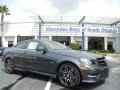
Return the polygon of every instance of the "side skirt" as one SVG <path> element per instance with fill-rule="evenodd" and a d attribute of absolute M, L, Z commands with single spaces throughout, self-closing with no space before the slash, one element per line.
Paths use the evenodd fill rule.
<path fill-rule="evenodd" d="M 48 76 L 52 78 L 56 78 L 56 75 L 46 73 L 35 71 L 22 69 L 20 68 L 15 68 L 15 70 L 20 71 L 28 72 L 35 73 L 41 75 L 43 75 Z"/>

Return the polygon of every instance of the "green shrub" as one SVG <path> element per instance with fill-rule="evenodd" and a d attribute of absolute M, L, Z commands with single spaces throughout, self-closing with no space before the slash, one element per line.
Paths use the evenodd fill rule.
<path fill-rule="evenodd" d="M 115 51 L 115 49 L 110 49 L 109 52 L 114 53 Z"/>
<path fill-rule="evenodd" d="M 109 53 L 109 50 L 97 50 L 101 53 Z"/>
<path fill-rule="evenodd" d="M 77 45 L 79 44 L 72 43 L 68 46 L 71 48 L 76 50 L 80 50 L 81 46 Z"/>
<path fill-rule="evenodd" d="M 113 49 L 109 49 L 111 50 L 89 50 L 90 52 L 97 53 L 114 53 L 116 51 Z"/>

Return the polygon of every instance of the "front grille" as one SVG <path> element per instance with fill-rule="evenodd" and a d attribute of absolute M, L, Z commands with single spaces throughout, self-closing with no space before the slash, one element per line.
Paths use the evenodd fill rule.
<path fill-rule="evenodd" d="M 98 60 L 98 64 L 102 66 L 106 66 L 107 65 L 104 57 L 96 59 Z"/>

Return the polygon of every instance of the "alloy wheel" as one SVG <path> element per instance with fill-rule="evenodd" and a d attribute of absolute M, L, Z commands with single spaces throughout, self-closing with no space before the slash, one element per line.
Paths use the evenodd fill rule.
<path fill-rule="evenodd" d="M 12 59 L 7 59 L 5 62 L 5 68 L 7 73 L 12 73 L 14 70 L 14 64 Z"/>
<path fill-rule="evenodd" d="M 81 80 L 80 79 L 80 74 L 76 67 L 74 65 L 67 63 L 69 64 L 64 64 L 61 66 L 60 66 L 58 74 L 58 77 L 61 84 L 66 87 L 73 88 L 79 85 Z"/>

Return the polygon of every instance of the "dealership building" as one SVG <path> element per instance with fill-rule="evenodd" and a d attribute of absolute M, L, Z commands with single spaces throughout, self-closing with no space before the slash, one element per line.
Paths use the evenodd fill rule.
<path fill-rule="evenodd" d="M 116 52 L 120 52 L 120 46 L 119 48 L 120 42 L 120 18 L 112 18 L 102 17 L 98 17 L 76 16 L 72 17 L 74 16 L 30 16 L 32 17 L 27 17 L 23 19 L 23 17 L 18 18 L 17 20 L 14 18 L 7 20 L 9 19 L 5 19 L 4 28 L 4 30 L 1 35 L 2 35 L 2 38 L 0 40 L 2 40 L 3 44 L 3 46 L 7 47 L 13 45 L 18 44 L 16 43 L 27 39 L 34 39 L 52 40 L 60 42 L 66 45 L 68 45 L 71 43 L 75 43 L 80 45 L 85 48 L 84 49 L 84 50 L 88 50 L 95 49 L 106 50 L 115 49 Z"/>

